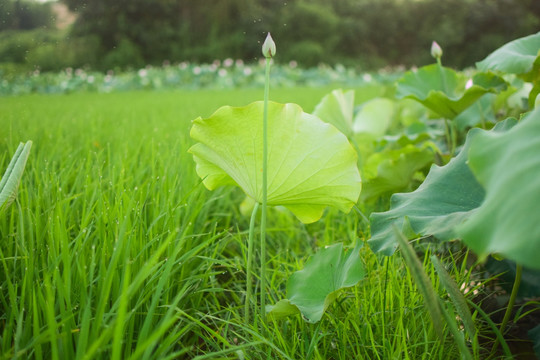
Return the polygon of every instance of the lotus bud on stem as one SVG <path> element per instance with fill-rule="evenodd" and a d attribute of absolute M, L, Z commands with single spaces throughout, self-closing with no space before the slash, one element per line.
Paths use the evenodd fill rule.
<path fill-rule="evenodd" d="M 436 41 L 433 41 L 431 47 L 431 53 L 432 57 L 436 59 L 438 61 L 440 61 L 441 57 L 442 57 L 443 53 L 442 49 Z"/>
<path fill-rule="evenodd" d="M 271 58 L 275 55 L 276 51 L 276 47 L 275 43 L 272 38 L 270 33 L 268 33 L 266 38 L 262 46 L 262 53 L 265 58 Z"/>
<path fill-rule="evenodd" d="M 266 306 L 266 232 L 267 198 L 267 186 L 268 142 L 268 110 L 271 58 L 276 54 L 276 46 L 269 32 L 262 46 L 262 52 L 266 59 L 265 80 L 264 102 L 263 115 L 263 157 L 262 161 L 263 165 L 262 181 L 261 226 L 261 241 L 260 245 L 261 273 L 260 272 L 261 290 L 260 297 L 261 315 L 262 321 L 265 322 Z"/>
<path fill-rule="evenodd" d="M 263 141 L 262 178 L 262 198 L 260 203 L 261 207 L 260 244 L 260 249 L 261 269 L 260 276 L 261 282 L 260 289 L 260 316 L 262 321 L 265 322 L 265 317 L 266 311 L 265 307 L 266 297 L 266 228 L 267 206 L 267 186 L 268 140 L 268 110 L 269 88 L 271 58 L 276 54 L 276 46 L 269 32 L 262 46 L 262 53 L 266 59 L 264 101 L 262 125 Z M 259 204 L 258 202 L 253 210 L 250 225 L 248 243 L 248 257 L 246 271 L 247 279 L 245 313 L 244 318 L 247 326 L 250 321 L 250 311 L 252 290 L 251 279 L 253 256 L 253 246 L 254 222 Z"/>
<path fill-rule="evenodd" d="M 443 92 L 447 94 L 449 93 L 449 90 L 447 84 L 445 71 L 442 65 L 441 59 L 443 54 L 443 51 L 439 44 L 435 41 L 433 41 L 431 47 L 431 53 L 432 57 L 436 59 Z M 455 134 L 454 123 L 449 123 L 449 120 L 445 118 L 445 133 L 447 141 L 448 146 L 450 150 L 450 155 L 453 156 L 455 152 L 456 144 Z"/>

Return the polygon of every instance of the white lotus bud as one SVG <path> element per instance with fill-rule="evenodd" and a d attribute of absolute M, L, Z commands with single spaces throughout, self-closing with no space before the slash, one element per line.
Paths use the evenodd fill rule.
<path fill-rule="evenodd" d="M 276 46 L 269 32 L 262 46 L 262 52 L 264 56 L 264 57 L 269 58 L 275 56 L 276 50 Z"/>
<path fill-rule="evenodd" d="M 442 57 L 443 53 L 442 49 L 435 40 L 432 43 L 431 50 L 431 54 L 435 59 L 439 59 Z"/>

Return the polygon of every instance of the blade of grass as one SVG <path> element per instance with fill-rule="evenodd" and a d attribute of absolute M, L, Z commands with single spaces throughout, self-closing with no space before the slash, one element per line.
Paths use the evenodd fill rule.
<path fill-rule="evenodd" d="M 460 292 L 458 287 L 454 280 L 450 276 L 436 255 L 432 255 L 431 258 L 433 265 L 439 276 L 439 280 L 448 293 L 458 314 L 462 321 L 470 339 L 475 339 L 477 332 L 470 310 L 462 293 Z"/>
<path fill-rule="evenodd" d="M 24 144 L 20 143 L 2 178 L 0 181 L 0 212 L 12 203 L 16 196 L 18 188 L 30 151 L 32 144 L 31 140 Z"/>
<path fill-rule="evenodd" d="M 422 263 L 418 259 L 413 248 L 402 233 L 394 225 L 394 230 L 400 246 L 402 250 L 403 257 L 411 272 L 421 293 L 424 297 L 424 302 L 431 316 L 435 331 L 442 341 L 443 339 L 443 317 L 442 310 L 439 304 L 438 297 L 433 288 L 430 280 L 427 276 L 423 269 Z"/>
<path fill-rule="evenodd" d="M 130 298 L 128 293 L 127 293 L 130 280 L 131 266 L 129 262 L 127 262 L 125 267 L 122 288 L 122 292 L 120 296 L 120 303 L 117 318 L 115 322 L 114 329 L 112 349 L 112 360 L 118 360 L 122 359 L 123 335 L 128 305 Z"/>
<path fill-rule="evenodd" d="M 499 330 L 501 334 L 504 334 L 505 329 L 508 322 L 511 316 L 513 309 L 517 296 L 521 282 L 523 266 L 518 264 L 516 266 L 516 273 L 514 282 L 512 290 L 509 301 L 507 305 L 504 317 Z M 493 346 L 491 351 L 491 355 L 493 355 L 497 349 L 499 340 L 497 338 Z"/>
<path fill-rule="evenodd" d="M 506 359 L 513 359 L 514 357 L 503 335 L 500 331 L 495 323 L 491 319 L 489 315 L 477 304 L 472 301 L 467 299 L 468 304 L 476 310 L 484 320 L 488 324 L 495 335 L 498 342 L 501 346 Z M 492 357 L 494 355 L 489 355 L 488 359 Z"/>

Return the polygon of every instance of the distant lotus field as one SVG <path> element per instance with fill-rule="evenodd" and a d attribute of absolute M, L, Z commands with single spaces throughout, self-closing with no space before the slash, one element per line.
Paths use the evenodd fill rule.
<path fill-rule="evenodd" d="M 50 72 L 41 73 L 38 69 L 30 73 L 12 74 L 0 68 L 0 95 L 11 95 L 35 93 L 67 93 L 81 91 L 86 91 L 106 93 L 118 91 L 140 90 L 203 89 L 208 88 L 223 89 L 264 87 L 264 66 L 257 62 L 249 63 L 239 59 L 230 59 L 216 60 L 210 64 L 198 64 L 186 62 L 171 64 L 166 62 L 161 66 L 148 66 L 140 69 L 126 70 L 110 70 L 106 72 L 97 72 L 86 69 L 78 69 L 68 68 L 58 73 Z M 271 82 L 273 87 L 314 86 L 356 87 L 369 82 L 392 82 L 402 69 L 385 69 L 378 72 L 362 72 L 339 65 L 332 67 L 324 65 L 315 68 L 303 69 L 293 62 L 273 66 Z"/>

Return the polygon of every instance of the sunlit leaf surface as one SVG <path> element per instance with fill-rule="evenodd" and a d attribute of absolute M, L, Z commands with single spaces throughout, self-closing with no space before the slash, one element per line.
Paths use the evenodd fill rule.
<path fill-rule="evenodd" d="M 299 106 L 294 104 L 281 104 L 270 102 L 268 110 L 268 205 L 282 205 L 294 213 L 301 221 L 308 223 L 316 221 L 320 218 L 325 207 L 332 206 L 347 213 L 357 201 L 361 190 L 361 180 L 357 165 L 357 155 L 345 136 L 333 126 L 322 121 L 314 116 L 303 112 Z M 258 202 L 262 202 L 262 126 L 263 102 L 256 102 L 243 107 L 224 106 L 208 118 L 194 120 L 190 135 L 197 143 L 189 149 L 197 163 L 196 170 L 206 187 L 211 190 L 224 185 L 237 185 L 249 196 Z"/>

